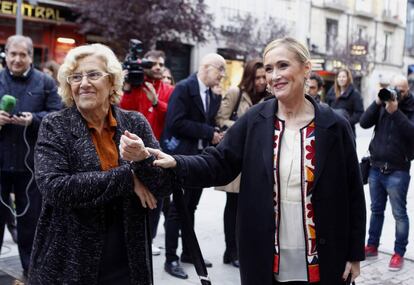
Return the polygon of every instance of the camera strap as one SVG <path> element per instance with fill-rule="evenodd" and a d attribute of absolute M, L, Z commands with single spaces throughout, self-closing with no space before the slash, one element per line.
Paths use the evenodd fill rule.
<path fill-rule="evenodd" d="M 185 237 L 188 242 L 188 246 L 195 269 L 202 285 L 211 285 L 211 282 L 204 261 L 195 232 L 191 224 L 189 215 L 188 210 L 184 202 L 183 189 L 179 186 L 175 186 L 177 187 L 173 187 L 173 197 L 176 207 L 181 219 L 181 227 L 182 233 Z"/>

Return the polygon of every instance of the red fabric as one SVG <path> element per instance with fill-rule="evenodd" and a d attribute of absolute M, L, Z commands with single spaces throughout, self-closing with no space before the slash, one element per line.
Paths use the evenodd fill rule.
<path fill-rule="evenodd" d="M 276 255 L 275 253 L 274 257 L 273 272 L 277 274 L 279 273 L 279 255 Z"/>
<path fill-rule="evenodd" d="M 143 114 L 149 122 L 150 125 L 157 140 L 159 140 L 164 127 L 166 113 L 167 111 L 168 101 L 170 96 L 173 91 L 174 87 L 168 84 L 163 83 L 161 80 L 150 80 L 146 78 L 145 81 L 152 83 L 158 95 L 158 103 L 156 107 L 152 107 L 152 102 L 148 99 L 142 87 L 136 87 L 131 89 L 131 91 L 124 92 L 124 94 L 121 99 L 120 106 L 122 109 L 137 111 Z"/>
<path fill-rule="evenodd" d="M 309 283 L 315 283 L 320 281 L 319 265 L 317 264 L 313 265 L 309 265 L 308 267 L 309 271 Z"/>

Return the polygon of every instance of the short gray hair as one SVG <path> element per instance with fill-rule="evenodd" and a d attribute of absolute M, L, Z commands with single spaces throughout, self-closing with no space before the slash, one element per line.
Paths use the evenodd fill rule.
<path fill-rule="evenodd" d="M 59 69 L 58 75 L 59 89 L 59 94 L 61 97 L 64 104 L 69 107 L 74 105 L 71 93 L 71 88 L 66 78 L 78 67 L 78 61 L 88 56 L 95 56 L 101 59 L 105 65 L 106 72 L 110 74 L 114 90 L 114 93 L 110 94 L 110 102 L 114 104 L 118 104 L 123 93 L 122 90 L 124 78 L 121 64 L 111 49 L 103 44 L 90 44 L 77 47 L 70 50 L 66 56 L 64 62 Z"/>
<path fill-rule="evenodd" d="M 8 38 L 5 47 L 5 52 L 7 53 L 10 46 L 16 43 L 25 43 L 27 48 L 28 55 L 31 57 L 33 57 L 33 43 L 31 38 L 29 37 L 24 36 L 20 35 L 13 35 Z"/>

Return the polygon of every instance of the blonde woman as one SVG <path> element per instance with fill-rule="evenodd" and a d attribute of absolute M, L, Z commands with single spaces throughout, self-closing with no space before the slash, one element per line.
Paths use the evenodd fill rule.
<path fill-rule="evenodd" d="M 293 38 L 282 38 L 269 43 L 264 52 L 263 60 L 268 84 L 275 99 L 271 99 L 250 108 L 227 132 L 222 142 L 216 147 L 209 147 L 200 155 L 190 156 L 178 155 L 170 156 L 158 150 L 150 150 L 156 157 L 154 165 L 174 169 L 186 185 L 209 186 L 230 183 L 241 171 L 241 179 L 237 219 L 238 227 L 241 285 L 303 284 L 342 285 L 349 275 L 353 281 L 360 273 L 360 261 L 365 258 L 364 248 L 366 217 L 365 201 L 353 136 L 348 122 L 329 108 L 316 103 L 311 97 L 305 95 L 305 82 L 311 71 L 310 55 L 306 47 Z"/>

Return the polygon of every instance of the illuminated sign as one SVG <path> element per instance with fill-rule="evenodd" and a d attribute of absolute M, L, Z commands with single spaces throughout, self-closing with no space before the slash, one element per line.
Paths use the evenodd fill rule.
<path fill-rule="evenodd" d="M 50 7 L 38 6 L 40 5 L 33 6 L 27 3 L 23 3 L 21 9 L 22 15 L 26 17 L 40 19 L 44 20 L 59 21 L 66 21 L 66 19 L 61 15 L 61 11 L 58 9 Z M 0 14 L 16 16 L 17 8 L 17 3 L 10 1 L 0 1 Z"/>
<path fill-rule="evenodd" d="M 351 49 L 350 53 L 353 55 L 363 55 L 367 54 L 367 49 L 366 45 L 360 44 L 353 44 L 352 46 L 351 44 Z"/>

